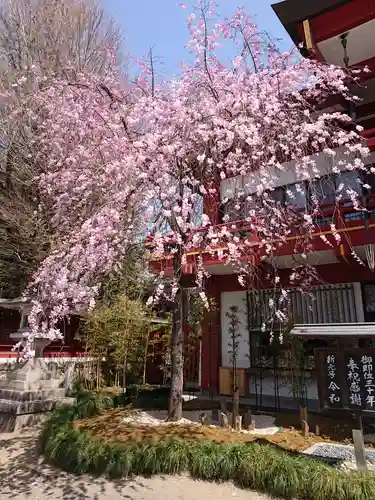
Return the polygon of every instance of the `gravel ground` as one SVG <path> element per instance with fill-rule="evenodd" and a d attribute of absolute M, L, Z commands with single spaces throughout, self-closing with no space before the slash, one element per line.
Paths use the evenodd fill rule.
<path fill-rule="evenodd" d="M 304 452 L 319 457 L 325 457 L 341 459 L 348 460 L 355 460 L 354 450 L 353 446 L 335 444 L 318 443 L 313 446 Z M 367 460 L 371 463 L 375 465 L 375 450 L 366 449 L 365 452 Z"/>
<path fill-rule="evenodd" d="M 233 498 L 240 500 L 271 500 L 270 497 L 239 489 L 228 483 L 224 484 L 217 484 L 193 481 L 190 477 L 181 476 L 142 478 L 110 482 L 102 478 L 94 478 L 90 476 L 74 476 L 48 466 L 37 455 L 35 446 L 36 442 L 36 434 L 23 432 L 22 435 L 8 434 L 0 435 L 0 500 L 7 500 L 152 500 L 194 500 L 198 499 L 211 500 L 226 500 Z"/>
<path fill-rule="evenodd" d="M 344 460 L 343 467 L 348 468 L 352 469 L 357 467 L 355 465 L 355 460 L 354 447 L 349 445 L 333 444 L 322 443 L 318 443 L 303 452 L 317 457 L 332 458 L 330 459 Z M 375 465 L 375 450 L 371 449 L 366 449 L 365 451 L 367 464 L 369 468 L 373 469 Z"/>

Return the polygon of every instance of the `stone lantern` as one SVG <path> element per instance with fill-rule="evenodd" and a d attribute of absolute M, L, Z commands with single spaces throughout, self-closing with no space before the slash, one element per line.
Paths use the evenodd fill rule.
<path fill-rule="evenodd" d="M 17 309 L 19 310 L 21 316 L 19 329 L 15 332 L 10 334 L 10 338 L 17 342 L 21 342 L 26 341 L 27 337 L 30 332 L 30 327 L 28 322 L 28 318 L 32 308 L 32 303 L 26 299 L 17 299 L 6 301 L 0 299 L 0 305 L 1 307 Z M 32 349 L 35 351 L 34 358 L 42 358 L 44 350 L 51 342 L 48 338 L 42 336 L 34 338 L 32 345 Z"/>
<path fill-rule="evenodd" d="M 48 367 L 43 356 L 43 350 L 50 343 L 49 339 L 40 336 L 35 338 L 33 342 L 34 357 L 27 360 L 20 359 L 8 372 L 5 380 L 0 380 L 0 432 L 11 432 L 38 422 L 50 411 L 56 407 L 65 404 L 72 404 L 75 399 L 66 397 L 66 390 L 64 386 L 64 376 L 57 378 L 55 373 Z M 11 333 L 10 338 L 18 342 L 26 341 L 27 335 L 30 330 L 28 323 L 28 316 L 33 305 L 25 299 L 14 299 L 10 300 L 0 299 L 0 307 L 17 310 L 21 313 L 20 327 L 17 332 Z"/>

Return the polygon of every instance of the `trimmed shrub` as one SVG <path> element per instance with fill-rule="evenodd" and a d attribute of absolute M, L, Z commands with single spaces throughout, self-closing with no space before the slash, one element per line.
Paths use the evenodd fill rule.
<path fill-rule="evenodd" d="M 70 472 L 81 473 L 104 474 L 111 478 L 135 475 L 174 474 L 189 472 L 191 476 L 201 480 L 216 481 L 231 480 L 242 487 L 255 489 L 281 498 L 309 500 L 331 499 L 336 500 L 370 500 L 375 498 L 375 474 L 354 472 L 348 473 L 332 468 L 322 461 L 288 452 L 269 445 L 256 443 L 242 444 L 220 444 L 212 442 L 181 440 L 147 441 L 125 444 L 110 442 L 102 442 L 85 432 L 73 427 L 72 422 L 77 419 L 96 415 L 105 408 L 113 407 L 113 401 L 86 394 L 75 407 L 57 409 L 45 424 L 40 441 L 41 452 L 53 463 Z"/>
<path fill-rule="evenodd" d="M 142 385 L 138 385 L 134 384 L 127 387 L 127 391 L 126 394 L 134 407 L 142 409 L 164 409 L 168 408 L 168 403 L 170 392 L 170 387 L 158 386 Z"/>

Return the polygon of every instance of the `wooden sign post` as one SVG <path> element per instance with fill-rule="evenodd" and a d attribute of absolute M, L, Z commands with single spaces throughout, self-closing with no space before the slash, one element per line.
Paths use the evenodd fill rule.
<path fill-rule="evenodd" d="M 355 456 L 357 468 L 359 470 L 367 470 L 367 466 L 365 452 L 364 439 L 363 435 L 362 418 L 359 414 L 356 419 L 356 428 L 352 428 L 352 434 L 354 446 Z"/>
<path fill-rule="evenodd" d="M 319 399 L 322 410 L 335 410 L 351 412 L 354 416 L 356 423 L 353 427 L 352 431 L 357 468 L 363 470 L 367 468 L 366 462 L 362 423 L 362 415 L 371 413 L 375 411 L 375 376 L 374 371 L 375 349 L 355 348 L 326 348 L 322 349 L 316 349 L 315 354 L 317 362 Z"/>
<path fill-rule="evenodd" d="M 375 349 L 349 348 L 315 349 L 315 354 L 317 362 L 318 381 L 318 385 L 320 404 L 321 408 L 327 410 L 342 410 L 349 411 L 353 413 L 362 412 L 375 412 L 375 376 L 374 371 L 375 353 Z"/>

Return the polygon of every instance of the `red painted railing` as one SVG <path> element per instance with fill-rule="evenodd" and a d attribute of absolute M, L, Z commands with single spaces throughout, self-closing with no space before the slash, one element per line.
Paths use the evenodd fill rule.
<path fill-rule="evenodd" d="M 319 215 L 314 217 L 315 227 L 314 249 L 319 250 L 324 250 L 327 246 L 319 239 L 322 234 L 326 235 L 333 245 L 339 246 L 333 241 L 331 226 L 333 224 L 339 233 L 345 233 L 346 230 L 350 231 L 353 245 L 369 243 L 368 239 L 375 243 L 375 237 L 374 230 L 365 233 L 365 221 L 367 221 L 368 227 L 375 228 L 375 192 L 367 197 L 366 209 L 362 211 L 355 210 L 350 200 L 344 200 L 334 203 L 321 206 L 321 211 Z M 234 233 L 239 236 L 242 241 L 246 239 L 251 241 L 256 247 L 262 237 L 251 226 L 251 221 L 245 220 L 236 220 L 215 227 L 227 227 L 229 232 Z M 296 230 L 290 234 L 285 243 L 282 247 L 280 255 L 292 255 L 295 251 L 293 239 L 298 236 L 298 227 Z M 172 264 L 171 255 L 167 249 L 164 260 L 152 263 L 153 268 L 167 270 L 171 268 Z M 188 263 L 184 272 L 187 274 L 194 274 L 195 265 L 194 248 L 191 252 L 187 252 L 188 259 Z M 207 254 L 204 260 L 206 264 L 212 264 L 219 263 L 218 257 L 211 257 Z M 200 228 L 195 231 L 204 231 L 206 228 Z M 170 247 L 173 248 L 173 241 L 171 237 Z M 220 245 L 225 248 L 225 241 Z M 152 245 L 152 239 L 149 244 Z"/>

